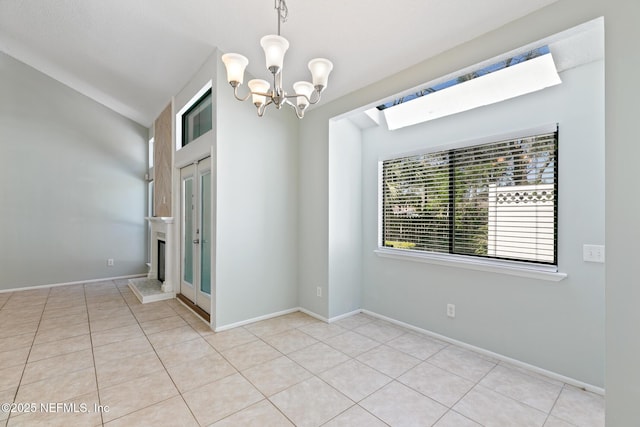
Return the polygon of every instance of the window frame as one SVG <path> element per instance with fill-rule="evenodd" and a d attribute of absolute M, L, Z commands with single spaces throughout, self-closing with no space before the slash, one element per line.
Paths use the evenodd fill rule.
<path fill-rule="evenodd" d="M 383 165 L 385 161 L 424 154 L 461 149 L 496 142 L 529 137 L 547 133 L 558 132 L 558 122 L 518 131 L 469 140 L 401 153 L 394 153 L 378 159 L 378 217 L 377 230 L 378 234 L 376 254 L 381 257 L 420 262 L 476 270 L 493 272 L 552 281 L 560 281 L 568 276 L 564 273 L 559 272 L 558 249 L 558 242 L 559 238 L 558 229 L 559 216 L 557 214 L 560 204 L 558 193 L 559 160 L 558 145 L 556 145 L 556 156 L 554 188 L 555 193 L 556 213 L 554 224 L 554 264 L 523 260 L 515 260 L 448 253 L 444 252 L 434 252 L 410 249 L 396 248 L 384 246 L 384 196 Z"/>
<path fill-rule="evenodd" d="M 196 140 L 200 137 L 213 129 L 213 117 L 211 117 L 211 128 L 190 140 L 191 141 L 187 141 L 188 134 L 189 128 L 188 123 L 189 114 L 196 109 L 200 107 L 204 100 L 210 97 L 212 113 L 213 111 L 213 94 L 212 87 L 207 87 L 209 88 L 203 92 L 194 102 L 190 103 L 187 109 L 180 114 L 181 126 L 181 149 L 187 145 Z"/>

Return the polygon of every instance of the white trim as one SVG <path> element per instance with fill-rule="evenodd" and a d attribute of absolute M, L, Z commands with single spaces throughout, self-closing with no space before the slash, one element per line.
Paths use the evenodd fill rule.
<path fill-rule="evenodd" d="M 542 375 L 555 380 L 601 395 L 605 396 L 605 389 L 544 369 L 485 349 L 453 339 L 443 335 L 402 322 L 368 310 L 363 309 L 361 312 L 368 315 L 431 337 L 475 352 L 525 369 Z"/>
<path fill-rule="evenodd" d="M 302 311 L 297 307 L 269 314 L 233 323 L 214 328 L 214 332 L 220 332 L 260 321 L 266 320 L 299 311 Z"/>
<path fill-rule="evenodd" d="M 449 254 L 440 254 L 398 249 L 385 248 L 374 249 L 377 256 L 388 258 L 407 261 L 420 262 L 439 265 L 481 271 L 497 273 L 542 280 L 557 282 L 566 278 L 568 274 L 554 271 L 549 267 L 541 265 L 529 264 L 496 260 L 483 259 L 464 256 L 457 256 Z"/>
<path fill-rule="evenodd" d="M 361 309 L 357 309 L 357 310 L 333 317 L 328 319 L 328 323 L 331 323 L 347 318 L 360 313 L 363 311 Z"/>
<path fill-rule="evenodd" d="M 383 162 L 379 160 L 378 165 L 378 208 L 377 237 L 377 241 L 378 247 L 383 247 L 383 226 L 382 226 L 384 219 L 384 199 L 383 194 L 384 190 L 383 185 L 384 187 L 383 178 L 384 178 L 383 171 Z"/>
<path fill-rule="evenodd" d="M 299 311 L 325 323 L 329 323 L 329 319 L 314 312 L 301 307 L 298 308 Z"/>
<path fill-rule="evenodd" d="M 134 278 L 145 277 L 148 275 L 145 272 L 140 274 L 130 275 L 96 279 L 85 280 L 52 284 L 37 285 L 31 286 L 27 286 L 18 288 L 6 289 L 0 289 L 0 293 L 15 292 L 31 290 L 36 289 L 41 289 L 64 286 L 83 284 L 93 284 L 101 282 L 119 280 Z"/>

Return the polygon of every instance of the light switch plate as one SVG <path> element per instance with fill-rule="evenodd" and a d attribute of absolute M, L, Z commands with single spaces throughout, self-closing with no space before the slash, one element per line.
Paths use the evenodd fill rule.
<path fill-rule="evenodd" d="M 588 262 L 605 263 L 605 249 L 604 245 L 598 245 L 585 244 L 583 247 L 583 260 Z"/>

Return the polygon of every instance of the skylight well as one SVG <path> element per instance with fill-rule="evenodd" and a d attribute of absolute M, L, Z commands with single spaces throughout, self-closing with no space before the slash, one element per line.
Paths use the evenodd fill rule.
<path fill-rule="evenodd" d="M 394 130 L 491 104 L 544 89 L 561 83 L 553 58 L 548 46 L 543 46 L 455 78 L 383 104 L 376 107 L 384 116 L 389 130 Z"/>

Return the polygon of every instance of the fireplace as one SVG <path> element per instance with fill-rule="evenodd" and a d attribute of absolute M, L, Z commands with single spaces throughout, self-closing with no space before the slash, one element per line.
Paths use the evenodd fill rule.
<path fill-rule="evenodd" d="M 157 278 L 160 282 L 165 283 L 165 247 L 166 241 L 158 239 L 157 242 Z"/>
<path fill-rule="evenodd" d="M 129 286 L 142 303 L 158 301 L 168 299 L 175 297 L 175 292 L 173 284 L 175 280 L 172 261 L 173 221 L 173 217 L 150 217 L 146 219 L 150 222 L 151 228 L 151 258 L 149 264 L 149 271 L 146 278 L 133 278 L 129 280 Z"/>

